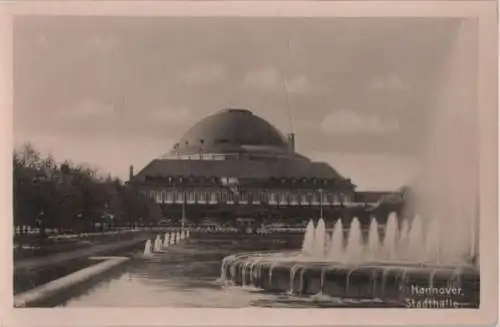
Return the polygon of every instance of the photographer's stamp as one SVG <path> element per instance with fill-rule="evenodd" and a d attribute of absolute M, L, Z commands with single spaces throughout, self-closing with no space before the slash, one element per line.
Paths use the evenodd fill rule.
<path fill-rule="evenodd" d="M 453 309 L 457 309 L 471 304 L 469 303 L 464 303 L 464 299 L 466 296 L 466 291 L 461 287 L 438 287 L 420 286 L 416 284 L 411 284 L 409 289 L 406 300 L 405 298 L 407 308 L 423 308 L 446 309 L 444 308 Z"/>

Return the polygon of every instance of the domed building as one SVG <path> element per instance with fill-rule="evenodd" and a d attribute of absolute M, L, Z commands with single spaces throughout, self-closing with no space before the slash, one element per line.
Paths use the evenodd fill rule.
<path fill-rule="evenodd" d="M 129 184 L 139 188 L 144 195 L 161 206 L 162 216 L 168 219 L 178 221 L 185 217 L 190 221 L 199 221 L 206 218 L 227 223 L 232 221 L 251 220 L 257 223 L 288 219 L 297 223 L 313 217 L 338 215 L 347 206 L 355 201 L 355 185 L 325 162 L 315 162 L 296 152 L 294 134 L 285 136 L 268 122 L 245 109 L 226 109 L 206 117 L 189 129 L 166 155 L 152 161 L 135 175 L 131 166 Z"/>

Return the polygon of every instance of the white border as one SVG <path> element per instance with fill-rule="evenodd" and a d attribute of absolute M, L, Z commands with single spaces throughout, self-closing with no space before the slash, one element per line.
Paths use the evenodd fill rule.
<path fill-rule="evenodd" d="M 307 325 L 400 325 L 404 323 L 443 325 L 496 324 L 498 301 L 496 292 L 498 271 L 498 207 L 497 184 L 498 179 L 497 86 L 496 74 L 497 54 L 496 3 L 492 1 L 346 1 L 323 2 L 301 1 L 171 1 L 143 1 L 129 2 L 107 1 L 72 1 L 60 2 L 46 1 L 25 1 L 4 5 L 0 13 L 0 39 L 5 51 L 0 51 L 0 88 L 5 96 L 0 96 L 2 134 L 0 146 L 6 160 L 2 161 L 2 175 L 0 189 L 0 208 L 4 208 L 1 244 L 4 268 L 1 281 L 4 291 L 2 324 L 8 326 L 116 326 L 221 325 L 243 326 L 258 325 L 286 325 L 290 326 Z M 244 17 L 461 17 L 479 17 L 480 48 L 479 59 L 479 101 L 481 128 L 480 138 L 481 146 L 480 164 L 481 196 L 481 305 L 480 310 L 430 310 L 380 309 L 268 309 L 260 308 L 238 309 L 135 309 L 125 308 L 103 309 L 12 309 L 12 298 L 9 291 L 12 287 L 11 220 L 4 217 L 11 217 L 11 183 L 4 183 L 11 180 L 12 120 L 12 54 L 11 15 L 49 15 L 152 16 L 194 16 L 198 17 L 221 16 Z"/>

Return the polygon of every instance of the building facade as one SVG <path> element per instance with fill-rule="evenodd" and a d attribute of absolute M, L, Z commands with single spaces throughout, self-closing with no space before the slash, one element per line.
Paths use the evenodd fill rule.
<path fill-rule="evenodd" d="M 360 196 L 355 191 L 355 185 L 347 178 L 338 173 L 333 167 L 323 162 L 315 162 L 296 152 L 294 135 L 283 136 L 280 132 L 265 120 L 244 109 L 225 109 L 205 118 L 193 126 L 166 155 L 152 160 L 149 164 L 136 174 L 131 166 L 129 184 L 139 189 L 142 194 L 159 205 L 163 217 L 167 220 L 197 222 L 207 218 L 229 222 L 239 219 L 252 219 L 258 222 L 280 219 L 299 221 L 316 217 L 338 217 L 348 208 L 371 205 L 359 202 Z"/>

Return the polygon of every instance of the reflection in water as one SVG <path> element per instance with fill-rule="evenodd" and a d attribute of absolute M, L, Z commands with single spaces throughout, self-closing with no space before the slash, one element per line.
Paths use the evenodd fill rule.
<path fill-rule="evenodd" d="M 381 303 L 328 298 L 319 299 L 312 297 L 303 298 L 282 294 L 272 294 L 253 288 L 231 287 L 219 281 L 222 258 L 232 253 L 268 249 L 273 249 L 269 244 L 258 244 L 254 242 L 246 246 L 242 242 L 238 244 L 221 244 L 216 242 L 191 239 L 185 243 L 170 246 L 165 252 L 139 259 L 134 259 L 131 264 L 127 266 L 119 277 L 111 280 L 106 280 L 84 294 L 74 298 L 63 305 L 69 307 L 115 307 L 119 306 L 172 307 L 186 307 L 190 308 L 211 307 L 246 307 L 250 306 L 269 307 L 321 307 L 356 306 L 360 305 L 379 306 Z M 275 249 L 283 249 L 283 246 L 279 247 L 275 246 Z"/>

